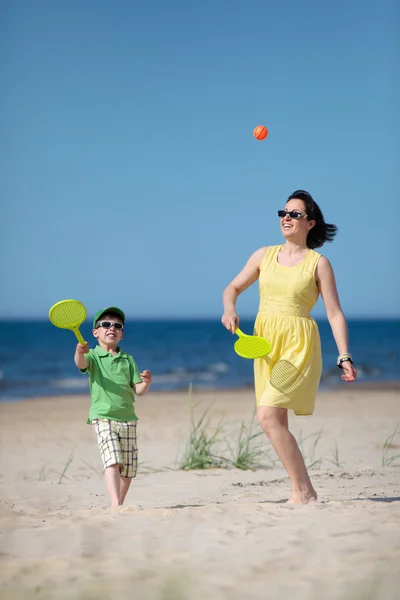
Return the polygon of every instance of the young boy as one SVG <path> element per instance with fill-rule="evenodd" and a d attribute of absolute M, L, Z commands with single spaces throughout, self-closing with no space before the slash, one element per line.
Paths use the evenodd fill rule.
<path fill-rule="evenodd" d="M 96 313 L 93 323 L 93 335 L 99 343 L 93 350 L 87 345 L 77 344 L 74 359 L 76 366 L 84 373 L 88 372 L 90 385 L 91 401 L 88 423 L 92 424 L 96 434 L 103 462 L 105 480 L 112 506 L 122 505 L 131 483 L 137 472 L 137 443 L 136 432 L 137 418 L 134 408 L 135 394 L 141 396 L 149 390 L 152 377 L 151 372 L 147 370 L 140 373 L 133 357 L 122 351 L 119 345 L 124 335 L 125 315 L 121 309 L 114 307 L 109 307 Z"/>

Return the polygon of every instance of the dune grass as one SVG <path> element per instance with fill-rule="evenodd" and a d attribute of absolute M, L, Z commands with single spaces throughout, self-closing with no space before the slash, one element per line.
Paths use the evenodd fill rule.
<path fill-rule="evenodd" d="M 191 470 L 217 468 L 223 467 L 226 462 L 224 458 L 216 453 L 216 444 L 220 439 L 222 431 L 222 424 L 211 431 L 208 415 L 210 408 L 206 409 L 197 421 L 195 420 L 192 396 L 193 387 L 190 383 L 189 390 L 190 426 L 189 438 L 179 468 L 183 470 Z"/>
<path fill-rule="evenodd" d="M 247 427 L 243 420 L 236 441 L 236 445 L 232 445 L 226 437 L 226 441 L 230 455 L 228 462 L 235 468 L 243 470 L 254 470 L 258 468 L 267 467 L 263 461 L 266 457 L 273 468 L 276 461 L 270 455 L 270 449 L 265 448 L 265 435 L 263 431 L 253 432 L 254 428 L 255 410 Z"/>
<path fill-rule="evenodd" d="M 334 444 L 331 447 L 331 458 L 328 457 L 326 460 L 331 463 L 335 466 L 337 467 L 341 467 L 341 464 L 339 454 L 338 442 L 335 440 Z"/>
<path fill-rule="evenodd" d="M 323 460 L 321 456 L 317 457 L 316 452 L 317 446 L 322 437 L 323 427 L 317 432 L 309 435 L 304 438 L 302 436 L 302 430 L 300 431 L 299 436 L 297 442 L 304 459 L 305 464 L 307 469 L 313 469 L 320 468 Z M 309 440 L 313 440 L 312 441 L 307 449 L 305 449 L 304 442 L 309 441 Z"/>
<path fill-rule="evenodd" d="M 73 461 L 74 457 L 75 446 L 74 446 L 64 465 L 63 469 L 61 473 L 58 473 L 60 477 L 57 483 L 61 485 L 63 478 L 68 478 L 66 474 L 69 468 Z"/>
<path fill-rule="evenodd" d="M 231 442 L 224 433 L 225 428 L 222 419 L 217 427 L 211 429 L 209 416 L 210 406 L 195 421 L 192 397 L 193 388 L 190 384 L 189 390 L 190 424 L 189 436 L 183 457 L 179 463 L 179 468 L 185 470 L 220 468 L 235 468 L 243 470 L 252 470 L 267 466 L 263 461 L 267 458 L 268 463 L 274 465 L 276 461 L 270 456 L 270 452 L 260 440 L 265 438 L 263 431 L 254 432 L 254 411 L 248 426 L 243 420 L 235 443 Z M 225 451 L 222 450 L 222 443 L 225 439 Z"/>
<path fill-rule="evenodd" d="M 398 422 L 393 432 L 385 441 L 382 448 L 381 465 L 383 467 L 387 467 L 392 465 L 396 460 L 400 459 L 400 453 L 394 454 L 391 452 L 394 447 L 398 447 L 393 444 L 393 440 L 399 435 L 400 437 L 399 424 Z"/>

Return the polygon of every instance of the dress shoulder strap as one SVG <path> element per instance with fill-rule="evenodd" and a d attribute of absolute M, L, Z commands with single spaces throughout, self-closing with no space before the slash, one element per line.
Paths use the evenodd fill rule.
<path fill-rule="evenodd" d="M 278 250 L 280 246 L 268 246 L 265 252 L 259 267 L 260 271 L 266 268 L 269 263 L 276 257 L 277 251 Z"/>
<path fill-rule="evenodd" d="M 322 255 L 314 250 L 310 249 L 307 254 L 306 262 L 307 266 L 307 268 L 310 268 L 313 274 L 315 274 L 316 268 L 319 261 Z"/>

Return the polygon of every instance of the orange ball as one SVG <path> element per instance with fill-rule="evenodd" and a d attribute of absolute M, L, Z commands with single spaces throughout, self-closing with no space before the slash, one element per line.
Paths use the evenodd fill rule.
<path fill-rule="evenodd" d="M 264 126 L 260 125 L 256 127 L 255 128 L 253 132 L 254 137 L 258 140 L 263 140 L 267 137 L 268 133 L 268 129 Z"/>

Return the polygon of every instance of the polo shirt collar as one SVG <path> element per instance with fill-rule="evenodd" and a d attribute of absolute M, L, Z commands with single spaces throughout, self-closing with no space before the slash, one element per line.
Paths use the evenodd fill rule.
<path fill-rule="evenodd" d="M 105 350 L 98 345 L 97 345 L 94 350 L 98 356 L 103 357 L 108 356 L 110 353 Z M 118 354 L 114 355 L 115 357 L 120 356 L 123 354 L 123 353 L 120 347 L 118 347 L 117 346 Z"/>

